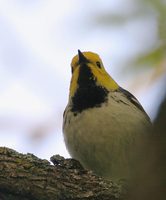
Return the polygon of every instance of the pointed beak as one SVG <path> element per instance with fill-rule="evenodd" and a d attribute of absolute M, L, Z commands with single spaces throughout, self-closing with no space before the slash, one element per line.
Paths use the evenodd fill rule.
<path fill-rule="evenodd" d="M 87 59 L 79 49 L 78 52 L 79 64 L 83 63 L 87 63 L 89 61 Z"/>

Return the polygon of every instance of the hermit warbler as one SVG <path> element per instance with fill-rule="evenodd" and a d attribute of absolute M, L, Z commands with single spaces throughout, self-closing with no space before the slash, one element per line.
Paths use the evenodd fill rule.
<path fill-rule="evenodd" d="M 151 127 L 150 119 L 137 99 L 130 93 L 117 84 L 106 71 L 100 58 L 96 53 L 88 52 L 82 52 L 78 49 L 78 54 L 72 60 L 71 64 L 72 76 L 70 86 L 69 100 L 63 116 L 63 133 L 66 146 L 71 156 L 79 161 L 86 168 L 91 170 L 97 174 L 107 178 L 118 179 L 124 179 L 130 177 L 134 169 L 134 163 L 139 161 L 141 162 L 142 155 L 139 150 L 149 134 Z"/>

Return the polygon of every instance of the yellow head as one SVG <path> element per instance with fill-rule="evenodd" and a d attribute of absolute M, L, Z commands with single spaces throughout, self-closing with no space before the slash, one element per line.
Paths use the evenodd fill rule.
<path fill-rule="evenodd" d="M 79 49 L 78 51 L 78 55 L 74 56 L 71 63 L 72 73 L 72 77 L 70 87 L 70 97 L 73 97 L 76 91 L 79 87 L 85 88 L 90 86 L 91 83 L 95 81 L 95 84 L 108 90 L 109 91 L 113 91 L 117 89 L 118 89 L 119 86 L 118 85 L 111 77 L 106 71 L 103 65 L 102 61 L 99 56 L 95 53 L 91 52 L 81 52 Z"/>

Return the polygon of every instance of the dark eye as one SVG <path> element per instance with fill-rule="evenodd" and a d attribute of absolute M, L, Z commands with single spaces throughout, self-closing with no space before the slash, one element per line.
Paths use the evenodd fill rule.
<path fill-rule="evenodd" d="M 96 65 L 100 68 L 101 68 L 101 64 L 98 60 L 96 63 Z"/>

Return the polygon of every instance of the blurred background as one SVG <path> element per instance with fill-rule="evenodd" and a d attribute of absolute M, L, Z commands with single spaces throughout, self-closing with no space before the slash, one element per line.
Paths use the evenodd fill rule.
<path fill-rule="evenodd" d="M 66 157 L 69 157 L 63 141 L 62 128 L 62 115 L 68 100 L 68 92 L 71 75 L 70 63 L 72 58 L 77 52 L 78 48 L 82 51 L 93 51 L 99 54 L 103 61 L 106 69 L 117 82 L 124 88 L 128 90 L 137 97 L 153 121 L 155 117 L 160 104 L 166 92 L 166 10 L 166 0 L 160 0 L 90 0 L 79 1 L 75 0 L 66 1 L 64 0 L 59 1 L 49 0 L 31 0 L 27 1 L 17 0 L 1 0 L 0 3 L 0 111 L 0 146 L 4 146 L 12 148 L 20 152 L 27 153 L 33 153 L 39 157 L 48 159 L 54 154 L 59 154 Z"/>

